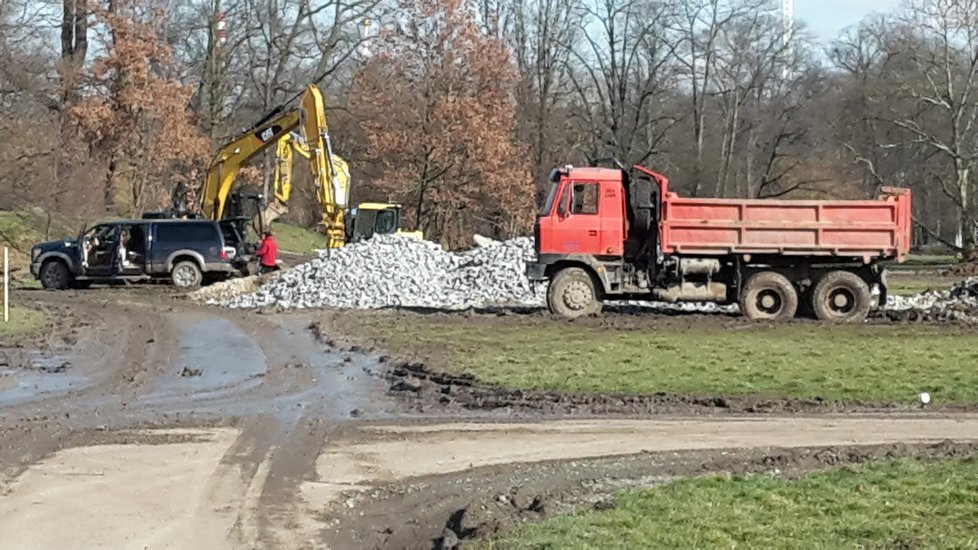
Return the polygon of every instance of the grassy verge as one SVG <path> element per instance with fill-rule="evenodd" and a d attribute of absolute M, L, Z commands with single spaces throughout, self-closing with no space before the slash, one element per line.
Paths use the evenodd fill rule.
<path fill-rule="evenodd" d="M 49 324 L 50 318 L 48 314 L 39 310 L 16 306 L 10 308 L 10 319 L 8 323 L 2 322 L 2 310 L 0 310 L 0 339 L 26 336 L 37 332 Z"/>
<path fill-rule="evenodd" d="M 521 527 L 503 538 L 486 544 L 490 548 L 880 548 L 976 548 L 978 541 L 978 461 L 972 459 L 933 462 L 891 461 L 854 468 L 841 468 L 790 481 L 768 476 L 723 478 L 713 476 L 676 481 L 654 489 L 624 493 L 618 497 L 616 509 L 556 517 L 539 524 Z"/>
<path fill-rule="evenodd" d="M 20 280 L 31 279 L 28 269 L 30 260 L 28 256 L 33 245 L 46 240 L 57 239 L 73 233 L 65 222 L 59 218 L 48 219 L 47 215 L 43 210 L 35 208 L 27 208 L 15 211 L 0 211 L 0 250 L 4 246 L 9 246 L 12 278 Z"/>
<path fill-rule="evenodd" d="M 889 285 L 888 292 L 893 295 L 909 296 L 932 290 L 947 290 L 955 283 L 959 281 L 956 279 L 944 281 L 930 280 L 900 279 L 892 281 Z"/>
<path fill-rule="evenodd" d="M 929 290 L 945 290 L 957 283 L 961 281 L 962 277 L 950 275 L 928 274 L 913 274 L 901 272 L 889 273 L 888 280 L 888 289 L 891 294 L 896 295 L 914 295 Z"/>
<path fill-rule="evenodd" d="M 512 388 L 582 392 L 675 393 L 702 395 L 766 395 L 837 400 L 908 401 L 924 390 L 931 392 L 937 402 L 978 402 L 978 334 L 960 328 L 868 325 L 841 327 L 810 324 L 766 325 L 709 322 L 702 326 L 674 323 L 640 325 L 624 329 L 512 318 L 477 318 L 463 321 L 442 317 L 357 314 L 344 317 L 339 326 L 344 333 L 370 337 L 388 348 L 427 357 L 432 368 L 473 374 L 482 380 Z"/>
<path fill-rule="evenodd" d="M 310 255 L 315 251 L 326 247 L 326 239 L 324 235 L 316 231 L 299 226 L 280 222 L 275 222 L 271 225 L 280 250 L 297 254 Z M 256 241 L 260 238 L 256 235 L 251 236 Z"/>
<path fill-rule="evenodd" d="M 887 268 L 894 271 L 907 270 L 914 270 L 945 267 L 958 263 L 960 261 L 956 256 L 948 254 L 944 255 L 938 254 L 910 254 L 903 263 L 891 262 L 885 262 Z"/>

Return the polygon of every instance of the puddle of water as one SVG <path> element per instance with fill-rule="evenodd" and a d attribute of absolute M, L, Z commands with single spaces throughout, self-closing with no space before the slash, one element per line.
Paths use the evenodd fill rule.
<path fill-rule="evenodd" d="M 315 385 L 302 392 L 289 396 L 288 400 L 301 405 L 313 399 L 324 399 L 332 419 L 347 419 L 362 415 L 382 412 L 390 400 L 386 398 L 378 399 L 386 394 L 386 383 L 378 377 L 371 375 L 370 370 L 379 364 L 377 357 L 360 354 L 350 355 L 351 361 L 346 361 L 347 355 L 325 348 L 314 339 L 308 330 L 291 331 L 281 328 L 278 331 L 280 338 L 289 339 L 294 345 L 293 349 L 301 362 L 309 366 L 314 372 Z"/>
<path fill-rule="evenodd" d="M 179 337 L 180 353 L 157 383 L 147 398 L 166 397 L 174 395 L 192 394 L 194 399 L 205 399 L 219 396 L 231 389 L 239 391 L 260 385 L 260 379 L 267 371 L 266 358 L 261 348 L 232 322 L 223 318 L 214 318 L 193 323 L 183 328 Z"/>
<path fill-rule="evenodd" d="M 0 366 L 0 405 L 14 405 L 53 395 L 60 394 L 87 386 L 90 382 L 87 377 L 68 374 L 71 369 L 71 362 L 64 356 L 46 353 L 36 350 L 25 351 L 21 350 L 0 350 L 0 354 L 21 354 L 26 364 L 32 368 L 17 368 L 13 366 Z"/>

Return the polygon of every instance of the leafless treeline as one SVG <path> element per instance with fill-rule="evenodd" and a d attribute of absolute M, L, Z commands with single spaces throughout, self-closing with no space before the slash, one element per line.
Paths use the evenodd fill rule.
<path fill-rule="evenodd" d="M 975 182 L 978 151 L 978 0 L 910 0 L 895 13 L 868 18 L 833 39 L 815 40 L 802 25 L 787 29 L 773 0 L 471 0 L 486 33 L 506 42 L 522 80 L 516 89 L 517 139 L 523 144 L 531 170 L 539 182 L 553 166 L 606 157 L 647 164 L 669 174 L 677 191 L 703 196 L 793 197 L 870 197 L 884 185 L 913 186 L 919 243 L 945 242 L 973 249 L 978 207 Z M 200 133 L 218 143 L 313 82 L 328 90 L 336 146 L 353 164 L 357 196 L 371 198 L 375 171 L 347 93 L 370 53 L 371 34 L 399 32 L 401 11 L 393 0 L 150 0 L 129 3 L 152 22 L 159 39 L 171 47 L 174 61 L 154 69 L 193 89 L 187 105 Z M 7 0 L 0 3 L 0 176 L 0 208 L 30 200 L 77 215 L 98 212 L 111 202 L 98 184 L 106 167 L 95 161 L 88 142 L 64 130 L 65 110 L 88 90 L 73 78 L 113 40 L 91 14 L 119 2 Z M 223 13 L 227 39 L 218 43 L 218 13 Z"/>

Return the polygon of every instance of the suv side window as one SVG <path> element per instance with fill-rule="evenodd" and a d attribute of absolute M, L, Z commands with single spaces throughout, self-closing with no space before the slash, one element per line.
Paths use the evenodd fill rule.
<path fill-rule="evenodd" d="M 158 241 L 163 242 L 194 243 L 211 243 L 218 240 L 216 228 L 214 224 L 193 224 L 171 223 L 159 223 L 156 234 Z"/>

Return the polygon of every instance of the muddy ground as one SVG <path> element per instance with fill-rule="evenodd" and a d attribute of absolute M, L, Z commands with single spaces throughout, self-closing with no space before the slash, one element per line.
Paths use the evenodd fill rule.
<path fill-rule="evenodd" d="M 394 548 L 453 547 L 457 542 L 492 534 L 516 521 L 533 520 L 577 506 L 607 506 L 614 491 L 708 471 L 797 473 L 831 465 L 889 456 L 978 455 L 978 416 L 967 411 L 922 412 L 859 404 L 727 401 L 685 396 L 575 396 L 511 392 L 462 377 L 446 377 L 389 350 L 373 349 L 338 331 L 334 316 L 327 313 L 249 313 L 195 306 L 165 286 L 60 292 L 18 291 L 16 302 L 48 309 L 59 321 L 46 333 L 0 343 L 0 528 L 4 541 L 20 547 Z M 636 324 L 739 323 L 721 316 L 652 316 L 623 312 L 590 321 L 612 329 Z M 536 312 L 479 317 L 482 323 L 506 322 L 509 315 L 540 315 L 539 322 L 554 322 Z M 37 529 L 38 522 L 59 517 L 58 529 Z"/>

